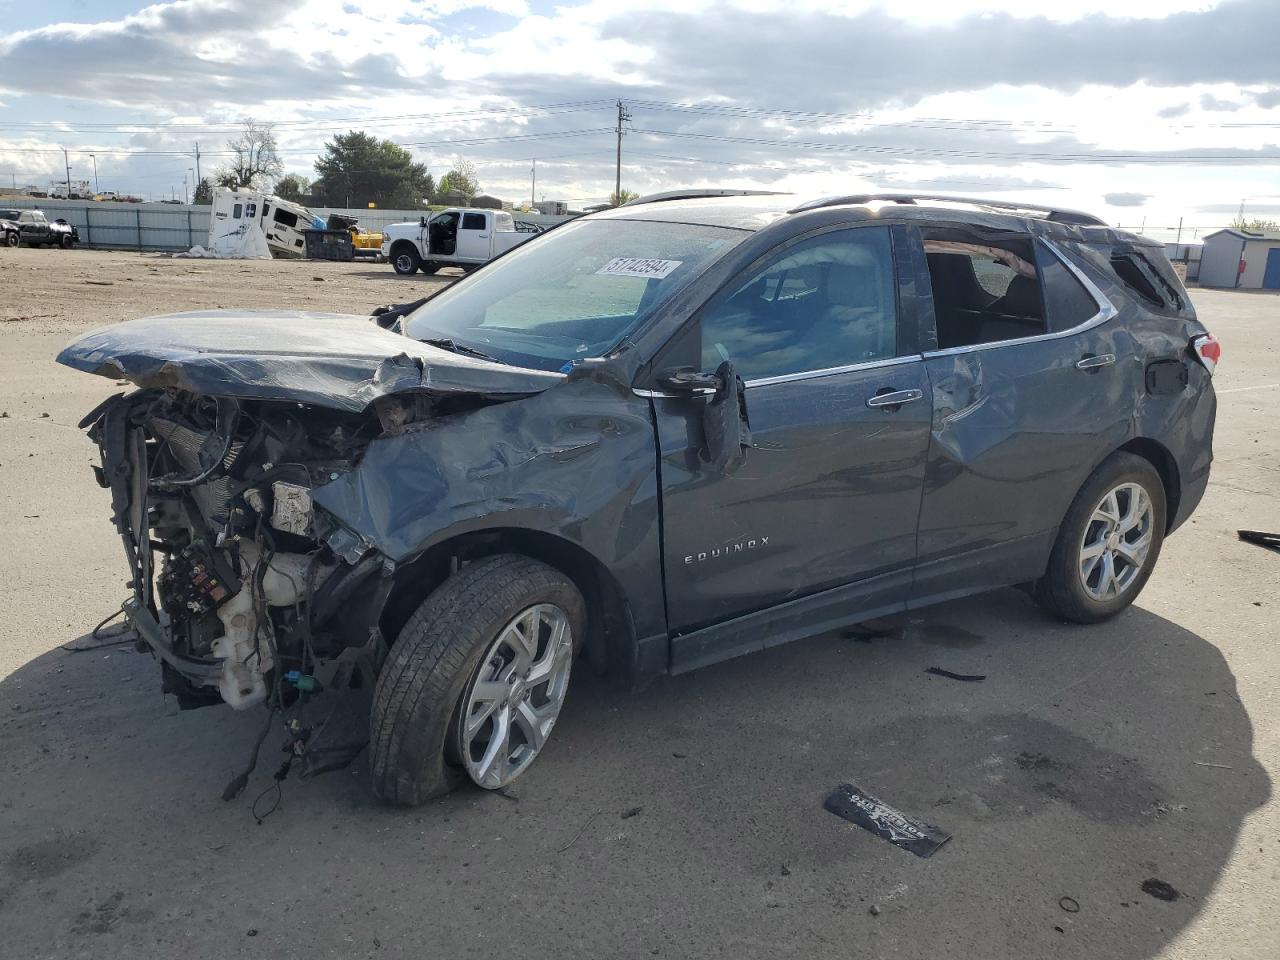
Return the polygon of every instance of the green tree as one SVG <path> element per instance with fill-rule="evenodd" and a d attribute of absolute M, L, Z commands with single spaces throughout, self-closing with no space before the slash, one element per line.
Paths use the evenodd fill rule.
<path fill-rule="evenodd" d="M 274 194 L 280 198 L 298 203 L 302 202 L 302 196 L 310 191 L 310 183 L 305 177 L 295 173 L 288 173 L 277 182 L 274 189 Z"/>
<path fill-rule="evenodd" d="M 1280 223 L 1275 220 L 1255 218 L 1250 220 L 1237 215 L 1230 223 L 1231 228 L 1245 232 L 1254 233 L 1280 232 Z"/>
<path fill-rule="evenodd" d="M 264 188 L 269 181 L 279 176 L 283 169 L 273 126 L 269 124 L 257 124 L 253 119 L 245 119 L 243 123 L 242 132 L 237 138 L 227 141 L 227 147 L 233 157 L 217 174 L 217 185 L 234 188 Z"/>
<path fill-rule="evenodd" d="M 197 184 L 194 193 L 193 200 L 193 204 L 198 205 L 210 205 L 212 202 L 212 197 L 214 186 L 213 178 L 205 177 Z"/>
<path fill-rule="evenodd" d="M 315 169 L 318 176 L 311 186 L 312 192 L 330 206 L 349 207 L 365 207 L 370 201 L 383 208 L 417 209 L 423 207 L 433 191 L 434 183 L 424 164 L 415 163 L 410 152 L 389 140 L 380 140 L 362 131 L 351 131 L 337 136 L 324 147 L 325 153 L 316 161 Z"/>
<path fill-rule="evenodd" d="M 471 162 L 459 157 L 455 161 L 452 167 L 440 180 L 437 192 L 442 198 L 451 196 L 458 195 L 468 202 L 480 192 L 480 187 L 477 174 L 474 166 Z"/>
<path fill-rule="evenodd" d="M 624 188 L 619 192 L 615 192 L 611 193 L 609 202 L 610 206 L 615 207 L 620 206 L 632 200 L 638 199 L 641 194 Z"/>

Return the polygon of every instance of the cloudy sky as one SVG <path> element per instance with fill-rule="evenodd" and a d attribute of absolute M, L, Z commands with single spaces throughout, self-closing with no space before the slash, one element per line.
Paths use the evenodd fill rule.
<path fill-rule="evenodd" d="M 529 196 L 531 162 L 537 159 L 539 197 L 585 203 L 606 198 L 613 184 L 615 101 L 622 98 L 631 116 L 624 142 L 623 185 L 640 192 L 696 185 L 759 187 L 817 194 L 874 189 L 996 195 L 1090 210 L 1117 224 L 1168 237 L 1181 216 L 1191 231 L 1221 225 L 1244 203 L 1251 215 L 1280 216 L 1280 0 L 777 0 L 648 0 L 643 4 L 590 0 L 184 0 L 149 5 L 123 0 L 0 1 L 0 180 L 20 185 L 62 178 L 63 146 L 69 150 L 73 179 L 91 178 L 94 152 L 101 188 L 179 197 L 198 140 L 207 174 L 242 116 L 275 123 L 288 168 L 310 176 L 315 153 L 334 132 L 362 128 L 404 144 L 439 176 L 458 154 L 476 163 L 484 189 L 509 200 Z"/>

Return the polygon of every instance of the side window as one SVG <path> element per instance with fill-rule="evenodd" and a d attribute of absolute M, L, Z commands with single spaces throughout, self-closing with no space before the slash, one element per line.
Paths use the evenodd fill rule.
<path fill-rule="evenodd" d="M 287 210 L 276 208 L 274 215 L 274 222 L 292 228 L 296 228 L 298 223 L 298 219 L 297 215 Z"/>
<path fill-rule="evenodd" d="M 924 247 L 929 267 L 939 346 L 945 348 L 1003 341 L 1047 333 L 1042 283 L 1031 238 L 1023 240 L 978 241 L 965 232 L 939 230 L 924 232 Z"/>
<path fill-rule="evenodd" d="M 243 208 L 241 203 L 236 203 L 233 208 L 232 215 L 232 219 L 242 219 Z"/>
<path fill-rule="evenodd" d="M 250 202 L 246 204 L 245 217 L 248 219 L 252 219 L 256 217 L 257 206 L 255 202 Z"/>
<path fill-rule="evenodd" d="M 1050 251 L 1038 243 L 1037 250 L 1041 274 L 1043 281 L 1048 331 L 1053 332 L 1062 332 L 1084 324 L 1098 313 L 1100 306 L 1072 272 Z"/>
<path fill-rule="evenodd" d="M 868 227 L 823 234 L 790 246 L 727 287 L 700 318 L 703 369 L 711 370 L 730 359 L 745 380 L 839 367 L 896 356 L 897 311 L 892 248 L 888 227 Z"/>
<path fill-rule="evenodd" d="M 484 230 L 486 223 L 484 214 L 478 213 L 465 213 L 462 218 L 461 229 L 468 230 Z"/>

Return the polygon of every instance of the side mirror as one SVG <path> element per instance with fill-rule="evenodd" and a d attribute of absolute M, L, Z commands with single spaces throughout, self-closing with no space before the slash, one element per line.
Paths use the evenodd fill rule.
<path fill-rule="evenodd" d="M 664 391 L 683 394 L 706 393 L 715 393 L 722 389 L 723 379 L 717 374 L 701 372 L 690 366 L 684 366 L 663 371 L 656 379 L 658 384 Z"/>

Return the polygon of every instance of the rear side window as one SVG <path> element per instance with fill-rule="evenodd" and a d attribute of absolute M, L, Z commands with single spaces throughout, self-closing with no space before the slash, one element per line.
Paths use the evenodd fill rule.
<path fill-rule="evenodd" d="M 294 213 L 277 207 L 274 214 L 274 222 L 278 223 L 290 228 L 296 228 L 298 221 L 298 217 Z"/>
<path fill-rule="evenodd" d="M 1031 238 L 987 242 L 958 231 L 925 231 L 924 246 L 929 267 L 939 348 L 948 348 L 1005 341 L 1043 334 L 1048 331 L 1042 282 Z"/>
<path fill-rule="evenodd" d="M 1153 306 L 1164 307 L 1165 303 L 1152 280 L 1144 272 L 1137 259 L 1137 255 L 1126 253 L 1113 253 L 1110 259 L 1111 266 L 1116 275 L 1127 288 Z"/>
<path fill-rule="evenodd" d="M 463 215 L 461 229 L 468 230 L 481 230 L 485 229 L 485 215 L 478 213 L 467 213 Z"/>
<path fill-rule="evenodd" d="M 1100 306 L 1071 270 L 1056 256 L 1042 245 L 1037 245 L 1038 259 L 1044 286 L 1047 315 L 1047 325 L 1049 332 L 1060 332 L 1072 329 L 1087 322 L 1097 315 Z"/>
<path fill-rule="evenodd" d="M 1185 295 L 1180 282 L 1161 253 L 1150 257 L 1144 253 L 1136 251 L 1113 251 L 1110 259 L 1111 265 L 1118 278 L 1128 289 L 1150 305 L 1159 309 L 1181 311 L 1186 307 Z"/>

